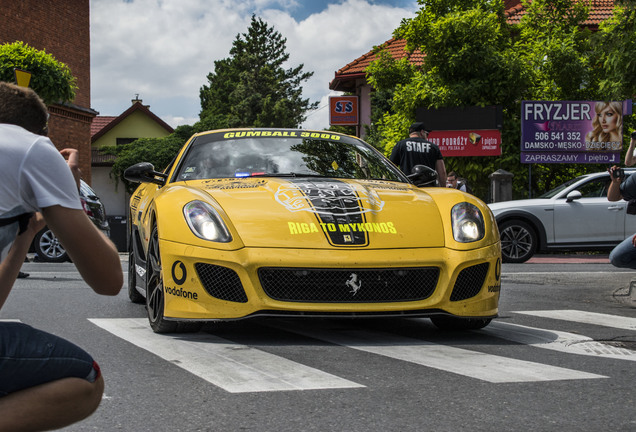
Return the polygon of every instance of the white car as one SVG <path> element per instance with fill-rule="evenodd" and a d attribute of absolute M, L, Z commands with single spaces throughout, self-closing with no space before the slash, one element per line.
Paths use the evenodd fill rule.
<path fill-rule="evenodd" d="M 497 221 L 500 232 L 503 262 L 520 263 L 527 261 L 538 251 L 558 251 L 587 250 L 594 251 L 609 250 L 626 238 L 636 232 L 636 215 L 626 214 L 627 201 L 610 202 L 607 198 L 610 177 L 608 172 L 598 172 L 577 177 L 534 199 L 516 200 L 488 204 Z M 635 173 L 636 169 L 625 169 L 626 176 Z"/>

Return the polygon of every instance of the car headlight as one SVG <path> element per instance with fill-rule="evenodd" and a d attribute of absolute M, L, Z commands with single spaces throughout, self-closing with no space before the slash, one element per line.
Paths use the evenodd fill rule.
<path fill-rule="evenodd" d="M 189 227 L 196 236 L 205 240 L 226 243 L 232 241 L 232 237 L 217 211 L 207 203 L 200 201 L 191 201 L 185 205 L 183 209 L 184 215 Z"/>
<path fill-rule="evenodd" d="M 453 234 L 455 240 L 462 243 L 467 243 L 477 241 L 483 238 L 485 234 L 484 218 L 480 210 L 473 204 L 466 202 L 462 202 L 454 206 L 451 211 L 451 215 Z"/>

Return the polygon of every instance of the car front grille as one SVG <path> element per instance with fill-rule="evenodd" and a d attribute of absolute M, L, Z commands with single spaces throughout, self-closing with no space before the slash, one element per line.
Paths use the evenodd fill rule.
<path fill-rule="evenodd" d="M 281 301 L 300 302 L 335 302 L 348 303 L 416 301 L 425 299 L 431 296 L 436 288 L 440 270 L 436 267 L 375 269 L 329 269 L 307 268 L 273 268 L 265 267 L 258 270 L 259 280 L 265 292 L 270 298 Z"/>
<path fill-rule="evenodd" d="M 246 303 L 247 298 L 238 274 L 233 270 L 226 267 L 202 263 L 195 263 L 195 269 L 199 278 L 208 294 L 218 299 L 235 302 Z"/>
<path fill-rule="evenodd" d="M 481 263 L 464 269 L 460 272 L 456 280 L 450 299 L 452 301 L 458 301 L 467 299 L 476 296 L 481 289 L 485 281 L 489 267 L 489 263 Z"/>

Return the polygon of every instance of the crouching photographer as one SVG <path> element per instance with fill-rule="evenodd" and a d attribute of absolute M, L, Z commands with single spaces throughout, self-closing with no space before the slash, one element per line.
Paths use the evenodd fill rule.
<path fill-rule="evenodd" d="M 609 201 L 617 201 L 624 200 L 628 201 L 627 210 L 628 215 L 636 215 L 636 175 L 626 176 L 624 170 L 617 166 L 613 166 L 607 170 L 609 171 L 611 180 L 608 190 L 607 197 Z M 609 258 L 611 264 L 617 267 L 636 269 L 636 234 L 628 237 L 614 248 L 611 252 Z"/>

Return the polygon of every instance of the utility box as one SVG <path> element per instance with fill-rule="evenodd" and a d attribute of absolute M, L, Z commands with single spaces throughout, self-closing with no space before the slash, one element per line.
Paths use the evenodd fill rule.
<path fill-rule="evenodd" d="M 507 201 L 512 200 L 512 179 L 515 175 L 505 170 L 500 169 L 489 175 L 489 178 L 491 182 L 490 191 L 490 202 L 494 203 L 495 202 Z"/>
<path fill-rule="evenodd" d="M 127 216 L 107 216 L 110 228 L 110 238 L 113 242 L 117 248 L 118 252 L 124 252 L 128 251 L 127 239 L 128 235 L 127 222 Z"/>

